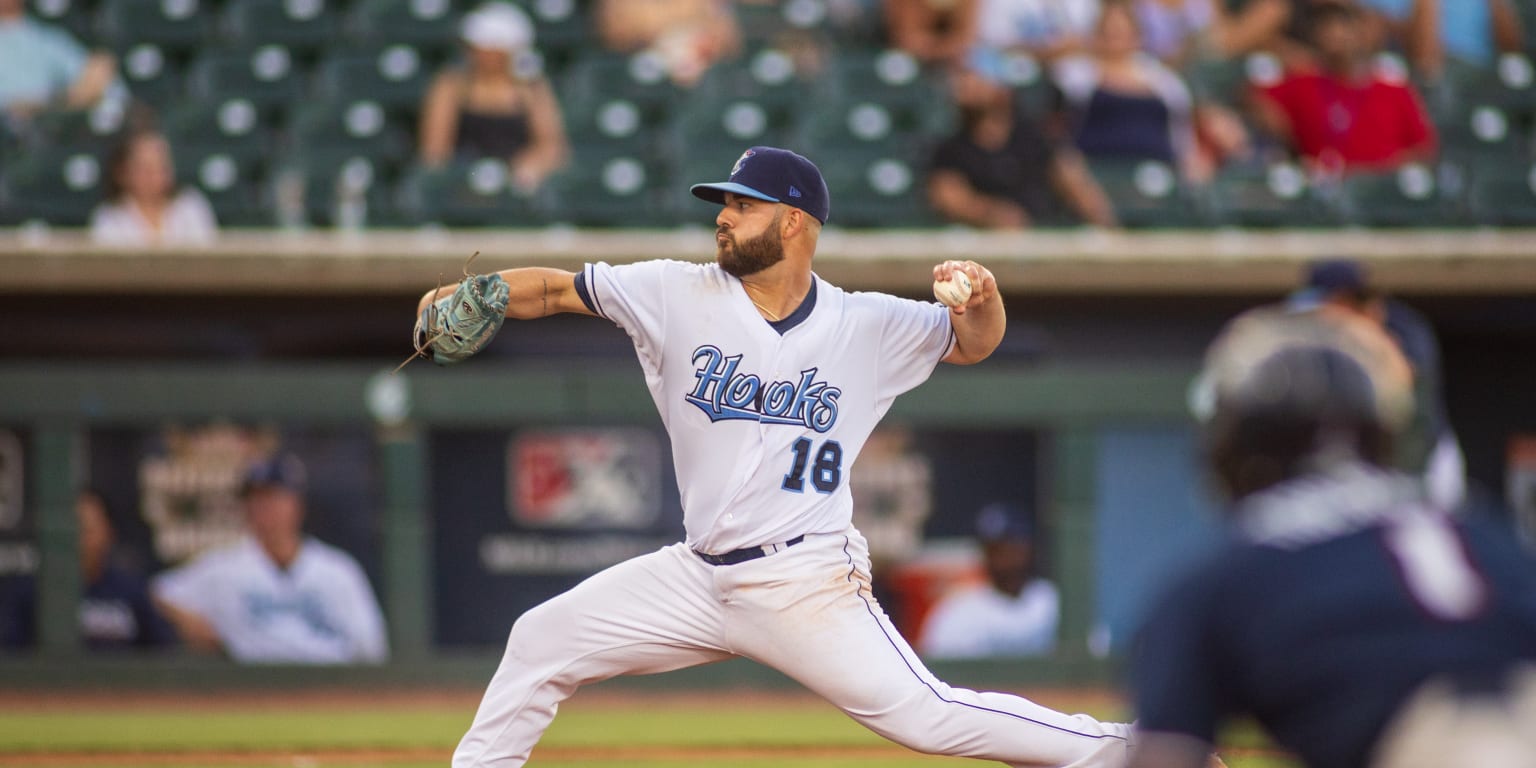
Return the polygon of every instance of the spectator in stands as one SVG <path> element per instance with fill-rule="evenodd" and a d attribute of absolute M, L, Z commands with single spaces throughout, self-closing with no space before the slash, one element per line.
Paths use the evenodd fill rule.
<path fill-rule="evenodd" d="M 121 140 L 110 158 L 105 187 L 107 198 L 92 211 L 90 226 L 92 239 L 98 243 L 123 246 L 204 245 L 216 240 L 218 226 L 212 209 L 206 198 L 192 186 L 177 190 L 172 156 L 168 141 L 162 134 L 148 130 L 134 130 Z"/>
<path fill-rule="evenodd" d="M 942 599 L 927 619 L 920 648 L 923 656 L 934 659 L 970 659 L 1048 654 L 1054 650 L 1059 616 L 1059 597 L 1055 584 L 1037 575 L 1033 526 L 1023 512 L 1007 504 L 996 503 L 984 507 L 977 517 L 975 534 L 981 551 L 987 582 L 954 593 Z"/>
<path fill-rule="evenodd" d="M 1064 58 L 1055 64 L 1053 77 L 1065 100 L 1072 137 L 1080 151 L 1092 160 L 1159 160 L 1181 170 L 1187 179 L 1203 181 L 1213 173 L 1213 163 L 1203 160 L 1194 130 L 1194 103 L 1190 92 L 1179 76 L 1142 50 L 1137 19 L 1130 2 L 1115 1 L 1105 4 L 1096 29 L 1092 53 Z"/>
<path fill-rule="evenodd" d="M 1075 148 L 1049 139 L 1036 121 L 1016 106 L 1012 91 L 970 67 L 956 69 L 950 77 L 950 90 L 960 116 L 960 129 L 936 148 L 931 161 L 927 186 L 930 204 L 948 220 L 983 228 L 1016 229 L 1077 219 L 1099 226 L 1115 226 L 1115 218 L 1111 204 Z"/>
<path fill-rule="evenodd" d="M 1362 0 L 1364 5 L 1384 17 L 1388 29 L 1402 41 L 1414 71 L 1436 80 L 1443 72 L 1447 58 L 1482 67 L 1491 67 L 1497 52 L 1520 52 L 1524 46 L 1524 32 L 1520 17 L 1512 0 Z"/>
<path fill-rule="evenodd" d="M 735 55 L 740 50 L 741 34 L 728 0 L 601 0 L 596 10 L 596 22 L 599 35 L 607 49 L 625 53 L 649 50 L 661 56 L 674 83 L 685 87 L 694 85 L 716 61 Z"/>
<path fill-rule="evenodd" d="M 54 108 L 81 109 L 92 107 L 115 85 L 116 64 L 111 54 L 90 52 L 64 30 L 29 18 L 25 11 L 25 0 L 0 0 L 0 74 L 0 115 L 14 128 L 23 128 L 37 113 Z"/>
<path fill-rule="evenodd" d="M 292 456 L 254 465 L 241 488 L 249 533 L 238 543 L 202 554 L 189 563 L 157 576 L 152 585 L 154 598 L 189 647 L 202 651 L 223 651 L 236 661 L 261 663 L 343 664 L 384 662 L 388 652 L 382 613 L 364 572 L 350 555 L 303 533 L 303 469 Z"/>
<path fill-rule="evenodd" d="M 1135 0 L 1134 8 L 1142 31 L 1143 43 L 1147 51 L 1169 65 L 1177 67 L 1196 59 L 1226 59 L 1251 51 L 1270 41 L 1286 22 L 1289 12 L 1286 0 L 1253 0 L 1235 10 L 1229 10 L 1224 0 Z"/>
<path fill-rule="evenodd" d="M 1341 1 L 1318 6 L 1312 13 L 1311 41 L 1317 53 L 1317 66 L 1292 66 L 1277 80 L 1259 85 L 1254 96 L 1258 120 L 1269 132 L 1292 147 L 1318 175 L 1329 176 L 1351 171 L 1381 171 L 1412 161 L 1430 160 L 1436 152 L 1436 135 L 1420 98 L 1401 69 L 1375 62 L 1375 49 L 1369 45 L 1360 10 Z"/>
<path fill-rule="evenodd" d="M 1093 30 L 1100 12 L 1100 0 L 981 0 L 977 25 L 977 37 L 979 46 L 997 51 L 1022 52 L 1045 61 L 1051 61 L 1061 56 L 1083 52 L 1089 49 Z"/>
<path fill-rule="evenodd" d="M 468 51 L 467 64 L 439 73 L 426 95 L 420 117 L 419 152 L 421 163 L 430 167 L 440 166 L 455 158 L 507 158 L 513 187 L 526 195 L 538 189 L 550 174 L 565 166 L 570 152 L 558 100 L 548 80 L 529 63 L 534 27 L 524 11 L 506 2 L 490 2 L 465 16 L 461 34 Z"/>
<path fill-rule="evenodd" d="M 114 650 L 163 646 L 174 643 L 175 636 L 169 625 L 152 605 L 142 575 L 122 558 L 114 556 L 115 536 L 105 499 L 97 490 L 85 489 L 77 495 L 75 505 L 78 529 L 79 558 L 83 591 L 78 611 L 80 638 L 91 650 Z M 31 648 L 37 643 L 36 579 L 27 575 L 14 581 L 0 609 L 0 646 L 11 648 Z"/>
<path fill-rule="evenodd" d="M 976 26 L 977 14 L 982 0 L 884 0 L 885 16 L 891 44 L 911 54 L 922 62 L 941 64 L 959 64 L 976 39 Z"/>
<path fill-rule="evenodd" d="M 1457 509 L 1466 499 L 1465 459 L 1450 421 L 1443 391 L 1439 344 L 1430 322 L 1414 308 L 1371 287 L 1364 265 L 1351 259 L 1326 259 L 1308 264 L 1303 284 L 1287 301 L 1289 309 L 1333 312 L 1360 318 L 1386 330 L 1413 369 L 1415 413 L 1397 439 L 1394 463 L 1401 470 L 1421 479 L 1429 499 L 1443 509 Z"/>

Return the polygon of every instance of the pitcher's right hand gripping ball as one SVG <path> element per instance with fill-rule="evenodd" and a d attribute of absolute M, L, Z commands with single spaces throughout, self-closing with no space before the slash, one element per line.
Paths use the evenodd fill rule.
<path fill-rule="evenodd" d="M 443 365 L 459 362 L 475 354 L 487 346 L 504 322 L 509 300 L 509 287 L 500 275 L 493 273 L 489 275 L 473 275 L 463 279 L 453 293 L 427 305 L 422 311 L 415 326 L 414 339 L 420 352 L 431 349 L 433 362 Z"/>

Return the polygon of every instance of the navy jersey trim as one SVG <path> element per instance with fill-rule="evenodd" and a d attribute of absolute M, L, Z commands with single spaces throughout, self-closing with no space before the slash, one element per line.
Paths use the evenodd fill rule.
<path fill-rule="evenodd" d="M 575 276 L 573 282 L 576 293 L 588 310 L 599 316 L 606 317 L 596 302 L 595 297 L 587 284 L 587 271 L 593 268 L 590 264 L 584 266 L 582 271 Z"/>
<path fill-rule="evenodd" d="M 875 609 L 871 604 L 863 584 L 856 582 L 854 578 L 857 568 L 849 551 L 850 539 L 845 535 L 844 553 L 850 567 L 846 580 L 855 586 L 856 593 L 864 603 L 867 611 L 890 645 L 916 679 L 938 699 L 942 702 L 1000 715 L 1072 735 L 1098 740 L 1109 739 L 1129 741 L 1126 737 L 1114 734 L 1092 734 L 1080 732 L 1004 710 L 970 704 L 946 698 L 914 668 L 913 663 L 901 649 L 901 645 L 892 639 L 885 623 L 881 622 Z"/>
<path fill-rule="evenodd" d="M 813 276 L 809 292 L 799 306 L 789 315 L 777 321 L 768 321 L 769 325 L 782 336 L 790 330 L 802 323 L 808 318 L 815 306 L 817 297 L 817 279 Z"/>

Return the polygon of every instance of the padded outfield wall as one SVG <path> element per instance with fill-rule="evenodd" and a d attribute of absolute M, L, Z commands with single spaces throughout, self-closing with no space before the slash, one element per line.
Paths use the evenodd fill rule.
<path fill-rule="evenodd" d="M 477 681 L 487 674 L 517 613 L 603 565 L 676 539 L 682 533 L 664 436 L 625 335 L 599 319 L 563 318 L 508 326 L 485 356 L 452 370 L 417 362 L 395 377 L 387 373 L 405 357 L 415 298 L 478 249 L 478 270 L 533 264 L 575 268 L 585 261 L 709 257 L 708 232 L 551 232 L 375 233 L 346 237 L 233 233 L 212 250 L 139 252 L 95 248 L 70 234 L 0 233 L 0 425 L 0 576 L 34 571 L 41 583 L 39 647 L 0 656 L 0 681 L 45 685 L 57 679 L 142 684 L 217 680 L 314 681 L 312 674 L 249 671 L 182 655 L 104 659 L 78 649 L 73 490 L 88 483 L 108 494 L 123 549 L 149 572 L 231 534 L 230 474 L 211 457 L 232 440 L 272 444 L 302 457 L 311 472 L 310 530 L 359 556 L 385 603 L 395 662 L 380 670 L 330 670 L 317 678 L 334 682 Z M 1212 536 L 1214 512 L 1198 469 L 1198 442 L 1185 408 L 1185 392 L 1205 343 L 1231 314 L 1289 291 L 1307 258 L 1347 254 L 1366 258 L 1379 285 L 1427 313 L 1442 338 L 1448 403 L 1475 487 L 1489 501 L 1505 498 L 1536 426 L 1536 236 L 1524 232 L 1084 233 L 1002 236 L 957 232 L 855 234 L 828 232 L 815 268 L 838 285 L 924 297 L 930 264 L 942 258 L 976 258 L 996 271 L 1008 302 L 1011 329 L 996 357 L 970 370 L 946 367 L 892 409 L 880 456 L 893 471 L 866 469 L 865 497 L 927 499 L 903 519 L 921 544 L 892 550 L 888 599 L 915 633 L 935 588 L 974 576 L 964 541 L 975 508 L 990 500 L 1009 500 L 1035 515 L 1046 569 L 1064 597 L 1057 649 L 1050 657 L 970 668 L 986 680 L 1073 681 L 1107 680 L 1156 578 Z M 677 682 L 774 681 L 738 664 L 678 677 Z M 623 489 L 616 497 L 570 479 L 576 464 Z"/>

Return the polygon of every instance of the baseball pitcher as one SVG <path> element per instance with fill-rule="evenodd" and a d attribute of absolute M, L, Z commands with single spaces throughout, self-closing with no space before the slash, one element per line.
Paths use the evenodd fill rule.
<path fill-rule="evenodd" d="M 426 294 L 419 308 L 417 347 L 442 364 L 462 360 L 485 346 L 504 318 L 533 319 L 564 312 L 599 316 L 631 336 L 650 391 L 671 440 L 687 540 L 612 567 L 526 613 L 514 624 L 503 660 L 453 758 L 455 768 L 521 767 L 562 702 L 580 686 L 624 674 L 657 673 L 740 656 L 779 669 L 877 733 L 920 752 L 995 760 L 1017 766 L 1120 766 L 1126 758 L 1131 727 L 1056 712 L 1015 696 L 953 688 L 930 674 L 871 595 L 867 542 L 851 525 L 849 474 L 866 439 L 897 396 L 924 382 L 939 362 L 967 365 L 986 359 L 1004 337 L 1005 313 L 992 273 L 974 262 L 946 261 L 933 268 L 937 292 L 950 306 L 840 289 L 811 271 L 817 239 L 829 213 L 829 194 L 819 170 L 807 158 L 783 149 L 753 146 L 738 159 L 727 182 L 692 186 L 693 195 L 718 205 L 715 264 L 659 260 L 626 265 L 588 264 L 578 273 L 539 268 L 509 269 Z"/>

